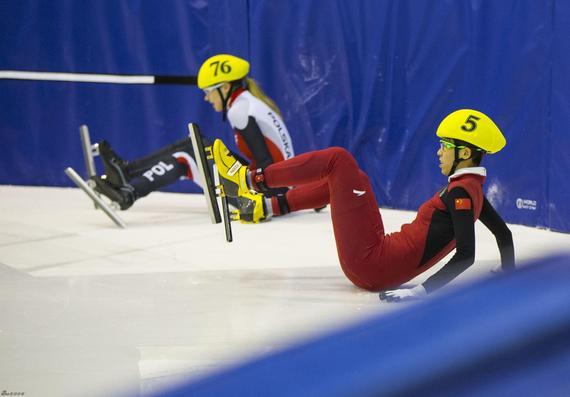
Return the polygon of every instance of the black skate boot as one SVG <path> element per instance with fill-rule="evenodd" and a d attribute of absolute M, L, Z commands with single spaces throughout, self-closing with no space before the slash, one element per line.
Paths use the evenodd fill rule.
<path fill-rule="evenodd" d="M 95 187 L 94 190 L 110 199 L 110 200 L 119 204 L 121 210 L 125 210 L 131 207 L 136 199 L 134 188 L 131 185 L 127 184 L 117 187 L 113 185 L 104 177 L 95 176 L 91 178 L 95 183 Z"/>
<path fill-rule="evenodd" d="M 105 139 L 98 144 L 99 154 L 103 162 L 107 182 L 118 188 L 128 184 L 128 175 L 127 168 L 128 162 L 120 158 L 114 151 Z"/>

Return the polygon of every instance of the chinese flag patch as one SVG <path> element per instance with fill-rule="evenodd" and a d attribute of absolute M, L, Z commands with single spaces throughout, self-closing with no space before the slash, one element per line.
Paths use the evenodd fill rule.
<path fill-rule="evenodd" d="M 471 200 L 467 198 L 457 198 L 459 199 L 455 199 L 454 204 L 455 202 L 455 210 L 469 210 L 472 208 L 471 204 Z"/>

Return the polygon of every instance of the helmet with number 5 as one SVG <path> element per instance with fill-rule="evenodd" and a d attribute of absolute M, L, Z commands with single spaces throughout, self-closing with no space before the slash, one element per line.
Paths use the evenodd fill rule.
<path fill-rule="evenodd" d="M 207 59 L 201 66 L 199 70 L 197 79 L 199 88 L 202 89 L 223 83 L 243 79 L 249 72 L 250 67 L 249 63 L 245 60 L 235 56 L 227 54 L 218 54 Z"/>
<path fill-rule="evenodd" d="M 499 128 L 490 117 L 483 113 L 472 109 L 461 109 L 451 113 L 443 119 L 437 129 L 436 135 L 441 138 L 448 138 L 465 142 L 483 150 L 488 153 L 496 153 L 502 149 L 506 144 L 506 140 Z"/>

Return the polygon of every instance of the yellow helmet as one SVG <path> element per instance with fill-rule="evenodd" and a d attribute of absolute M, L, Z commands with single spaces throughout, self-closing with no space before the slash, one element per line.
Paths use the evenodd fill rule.
<path fill-rule="evenodd" d="M 218 54 L 207 59 L 201 66 L 198 73 L 198 87 L 201 89 L 225 82 L 230 82 L 244 78 L 249 72 L 250 66 L 247 61 L 238 57 L 227 54 Z"/>
<path fill-rule="evenodd" d="M 451 113 L 443 119 L 437 129 L 436 135 L 441 138 L 448 138 L 461 140 L 482 149 L 488 153 L 495 153 L 501 150 L 506 144 L 506 140 L 498 127 L 491 118 L 481 112 L 470 109 L 461 109 Z"/>

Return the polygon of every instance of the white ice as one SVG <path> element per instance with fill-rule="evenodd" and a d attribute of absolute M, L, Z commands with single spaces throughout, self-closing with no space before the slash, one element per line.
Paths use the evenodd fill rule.
<path fill-rule="evenodd" d="M 0 391 L 21 392 L 28 396 L 106 396 L 127 393 L 147 395 L 163 388 L 251 358 L 281 349 L 291 344 L 352 323 L 374 314 L 402 309 L 406 305 L 380 303 L 377 295 L 354 288 L 339 269 L 328 209 L 318 214 L 308 210 L 258 225 L 233 224 L 235 242 L 225 243 L 222 225 L 210 224 L 203 195 L 154 193 L 119 214 L 128 225 L 128 229 L 118 229 L 79 189 L 0 186 Z M 517 260 L 522 261 L 570 248 L 570 235 L 512 224 Z M 490 277 L 490 271 L 500 260 L 493 236 L 480 223 L 477 227 L 477 261 L 466 273 L 439 293 L 444 293 L 476 278 Z M 386 231 L 395 231 L 416 215 L 412 212 L 381 209 Z M 437 267 L 409 283 L 417 284 L 436 271 Z"/>

